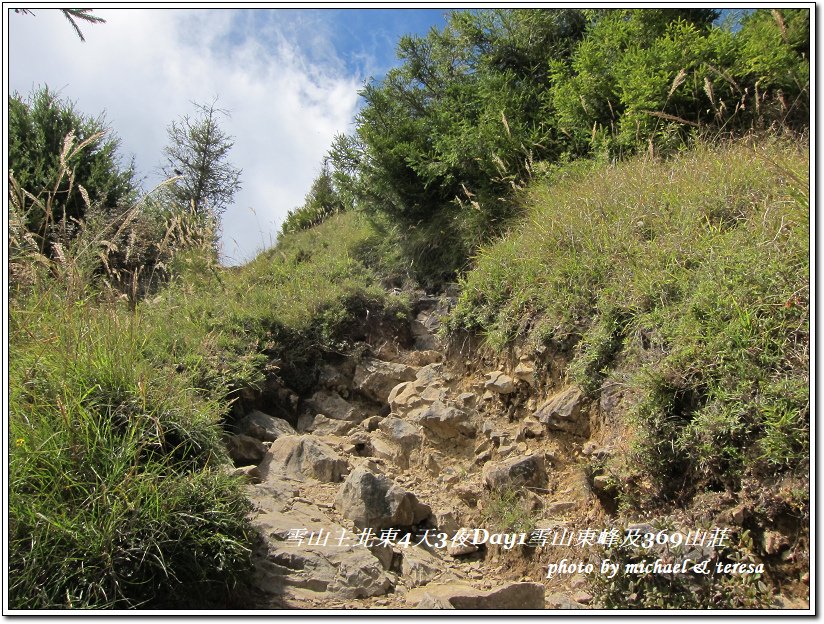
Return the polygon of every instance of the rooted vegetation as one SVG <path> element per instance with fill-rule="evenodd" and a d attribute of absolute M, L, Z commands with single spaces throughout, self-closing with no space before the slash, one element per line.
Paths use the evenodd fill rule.
<path fill-rule="evenodd" d="M 226 160 L 233 141 L 220 131 L 215 105 L 200 109 L 206 117 L 171 124 L 166 182 L 143 193 L 104 119 L 88 117 L 44 87 L 27 98 L 14 94 L 9 101 L 9 599 L 11 608 L 237 607 L 246 586 L 255 539 L 242 482 L 231 474 L 223 438 L 243 410 L 260 402 L 273 382 L 304 400 L 312 393 L 324 362 L 359 356 L 376 321 L 400 328 L 413 316 L 409 293 L 416 287 L 461 292 L 441 333 L 446 344 L 480 344 L 483 355 L 504 363 L 527 348 L 546 355 L 532 382 L 577 386 L 592 405 L 604 406 L 620 391 L 622 400 L 598 433 L 622 452 L 594 459 L 587 469 L 609 486 L 609 514 L 622 519 L 698 509 L 707 495 L 724 494 L 748 509 L 746 526 L 727 558 L 755 558 L 752 536 L 782 530 L 802 545 L 809 536 L 810 387 L 809 10 L 756 10 L 746 14 L 735 29 L 720 25 L 713 9 L 453 11 L 444 30 L 399 41 L 400 66 L 363 88 L 364 103 L 352 135 L 337 137 L 303 205 L 289 212 L 276 245 L 243 267 L 220 267 L 215 253 L 220 215 L 240 183 L 240 173 Z M 770 605 L 770 579 L 675 586 L 652 575 L 626 586 L 621 580 L 593 583 L 596 603 L 606 607 L 758 607 Z M 530 501 L 516 488 L 489 494 L 483 504 L 490 529 L 530 532 L 535 526 Z M 207 166 L 187 166 L 189 138 L 206 154 Z M 631 563 L 639 554 L 616 547 L 608 556 Z"/>
<path fill-rule="evenodd" d="M 629 385 L 642 395 L 630 422 L 639 440 L 632 470 L 652 478 L 655 486 L 645 493 L 635 489 L 624 493 L 630 505 L 670 499 L 683 504 L 706 487 L 739 490 L 743 476 L 784 471 L 807 473 L 809 456 L 809 237 L 808 152 L 791 143 L 763 141 L 715 148 L 701 147 L 664 162 L 639 158 L 614 166 L 572 172 L 530 187 L 523 200 L 529 211 L 522 225 L 498 242 L 480 250 L 475 269 L 466 275 L 452 326 L 482 332 L 491 346 L 501 350 L 516 339 L 532 339 L 569 356 L 568 378 L 595 396 L 612 384 Z"/>

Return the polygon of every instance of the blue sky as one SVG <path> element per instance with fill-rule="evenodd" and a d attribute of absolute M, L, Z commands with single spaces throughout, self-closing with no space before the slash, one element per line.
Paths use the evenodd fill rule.
<path fill-rule="evenodd" d="M 9 89 L 25 95 L 38 85 L 48 85 L 89 115 L 104 114 L 121 141 L 123 157 L 133 156 L 148 189 L 161 180 L 158 173 L 169 122 L 193 111 L 192 102 L 207 102 L 218 96 L 218 106 L 231 112 L 223 127 L 236 138 L 230 160 L 242 170 L 243 188 L 223 217 L 223 252 L 226 264 L 244 262 L 271 244 L 288 210 L 300 205 L 335 134 L 350 131 L 359 104 L 357 92 L 370 77 L 380 78 L 395 62 L 395 46 L 402 33 L 424 34 L 433 26 L 443 27 L 448 9 L 99 9 L 94 12 L 107 20 L 103 25 L 81 25 L 87 40 L 82 44 L 66 20 L 56 11 L 32 6 L 35 16 L 8 13 Z"/>

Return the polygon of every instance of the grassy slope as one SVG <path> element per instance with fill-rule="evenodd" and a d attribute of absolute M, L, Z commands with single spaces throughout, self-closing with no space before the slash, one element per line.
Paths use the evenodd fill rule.
<path fill-rule="evenodd" d="M 88 291 L 67 293 L 62 284 L 46 281 L 27 295 L 15 296 L 10 307 L 10 599 L 13 607 L 180 605 L 179 596 L 217 596 L 246 570 L 248 550 L 245 504 L 234 481 L 225 476 L 219 426 L 235 390 L 260 383 L 272 358 L 291 366 L 295 379 L 324 352 L 342 348 L 346 327 L 367 303 L 403 315 L 404 303 L 385 296 L 370 265 L 392 266 L 391 253 L 365 221 L 344 213 L 313 229 L 290 235 L 244 268 L 218 271 L 193 256 L 179 279 L 131 313 L 123 302 L 108 302 Z M 640 397 L 631 416 L 637 445 L 624 464 L 610 467 L 619 482 L 633 483 L 632 475 L 649 474 L 654 483 L 644 491 L 637 480 L 623 492 L 626 504 L 649 501 L 657 494 L 685 500 L 703 488 L 736 487 L 749 475 L 805 472 L 809 446 L 809 244 L 806 152 L 784 143 L 695 150 L 667 162 L 632 161 L 612 167 L 582 165 L 550 183 L 532 185 L 525 199 L 530 217 L 507 237 L 483 250 L 469 275 L 452 326 L 483 332 L 497 349 L 524 335 L 570 353 L 569 377 L 596 396 L 601 386 L 615 381 L 637 387 Z"/>
<path fill-rule="evenodd" d="M 373 231 L 354 215 L 340 215 L 316 229 L 285 238 L 280 245 L 241 269 L 217 270 L 193 256 L 185 273 L 150 301 L 144 301 L 132 313 L 123 301 L 109 301 L 88 289 L 68 290 L 62 282 L 44 279 L 28 292 L 16 294 L 10 305 L 10 404 L 9 595 L 12 608 L 174 606 L 221 604 L 225 590 L 247 570 L 251 535 L 244 519 L 247 506 L 236 481 L 225 475 L 220 423 L 227 413 L 232 391 L 261 381 L 267 359 L 285 351 L 296 358 L 312 348 L 338 348 L 342 329 L 357 305 L 384 301 L 374 274 L 355 257 Z"/>
<path fill-rule="evenodd" d="M 483 332 L 496 349 L 525 334 L 572 356 L 567 376 L 596 397 L 601 387 L 615 382 L 636 388 L 640 395 L 629 420 L 635 439 L 634 453 L 624 466 L 612 468 L 636 485 L 623 492 L 626 505 L 649 502 L 660 496 L 685 502 L 702 489 L 739 488 L 747 474 L 763 477 L 776 472 L 807 474 L 809 453 L 809 242 L 808 151 L 791 144 L 763 142 L 752 146 L 743 143 L 716 149 L 703 147 L 663 162 L 638 159 L 605 168 L 584 167 L 553 183 L 534 184 L 525 197 L 529 216 L 515 232 L 480 251 L 476 268 L 463 279 L 464 289 L 452 326 Z M 645 491 L 636 489 L 647 474 L 654 483 Z"/>

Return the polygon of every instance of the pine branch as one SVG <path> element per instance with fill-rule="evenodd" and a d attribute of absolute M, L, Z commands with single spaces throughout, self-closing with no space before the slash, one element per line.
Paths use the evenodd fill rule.
<path fill-rule="evenodd" d="M 75 20 L 75 18 L 92 24 L 99 23 L 105 23 L 105 19 L 90 13 L 94 9 L 61 9 L 62 13 L 69 21 L 82 42 L 86 42 L 83 34 Z"/>

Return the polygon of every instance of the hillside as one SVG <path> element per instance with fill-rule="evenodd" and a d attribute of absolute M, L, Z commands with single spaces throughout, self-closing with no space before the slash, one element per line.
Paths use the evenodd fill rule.
<path fill-rule="evenodd" d="M 222 112 L 212 107 L 172 125 L 184 161 L 204 146 L 221 156 L 191 169 L 170 158 L 168 180 L 144 193 L 100 118 L 86 117 L 47 89 L 11 98 L 9 195 L 8 606 L 12 609 L 779 609 L 810 610 L 812 550 L 811 451 L 809 13 L 808 9 L 754 10 L 732 29 L 713 9 L 454 10 L 442 30 L 398 42 L 399 65 L 365 87 L 352 135 L 338 135 L 302 205 L 288 213 L 275 244 L 241 267 L 220 266 L 220 219 L 240 183 L 240 171 L 225 159 L 235 139 L 218 131 Z"/>
<path fill-rule="evenodd" d="M 71 306 L 55 284 L 12 305 L 12 545 L 29 556 L 15 564 L 13 596 L 36 596 L 33 587 L 50 588 L 32 606 L 71 596 L 71 606 L 135 600 L 129 583 L 143 584 L 160 571 L 184 587 L 231 578 L 247 587 L 223 598 L 237 607 L 239 597 L 282 606 L 410 606 L 415 586 L 461 582 L 490 590 L 503 583 L 523 581 L 546 584 L 551 605 L 637 606 L 759 607 L 802 604 L 808 594 L 809 546 L 809 246 L 806 151 L 785 140 L 697 149 L 665 162 L 640 158 L 615 166 L 586 166 L 530 186 L 523 195 L 528 216 L 506 236 L 481 250 L 474 268 L 442 299 L 380 286 L 377 234 L 355 213 L 335 216 L 316 228 L 290 235 L 244 268 L 186 273 L 135 309 L 89 295 Z M 522 533 L 550 527 L 676 530 L 722 526 L 730 530 L 727 548 L 708 554 L 714 563 L 742 560 L 765 566 L 763 575 L 714 575 L 695 596 L 691 580 L 622 576 L 607 584 L 599 574 L 544 576 L 558 549 L 490 546 L 462 555 L 398 548 L 376 586 L 357 575 L 350 586 L 301 584 L 273 537 L 298 528 L 357 529 L 335 499 L 347 474 L 385 473 L 432 512 L 413 524 L 442 532 L 463 527 Z M 190 570 L 171 550 L 149 570 L 133 558 L 154 540 L 184 549 L 203 548 L 199 563 L 225 560 L 222 570 Z M 563 550 L 566 559 L 638 561 L 648 553 L 580 546 Z M 244 486 L 221 469 L 220 422 L 236 466 L 263 461 L 261 469 L 237 471 L 262 485 Z M 179 481 L 159 480 L 171 468 L 205 512 L 195 532 L 190 511 L 170 504 Z M 36 547 L 61 548 L 61 585 L 30 574 L 52 567 Z M 270 556 L 251 555 L 261 529 Z M 536 461 L 525 477 L 516 464 L 520 457 Z M 367 565 L 355 548 L 347 565 Z M 140 574 L 135 581 L 121 576 L 130 565 Z M 258 511 L 244 520 L 249 497 Z M 139 508 L 149 518 L 126 521 Z M 162 593 L 149 604 L 168 604 Z"/>

